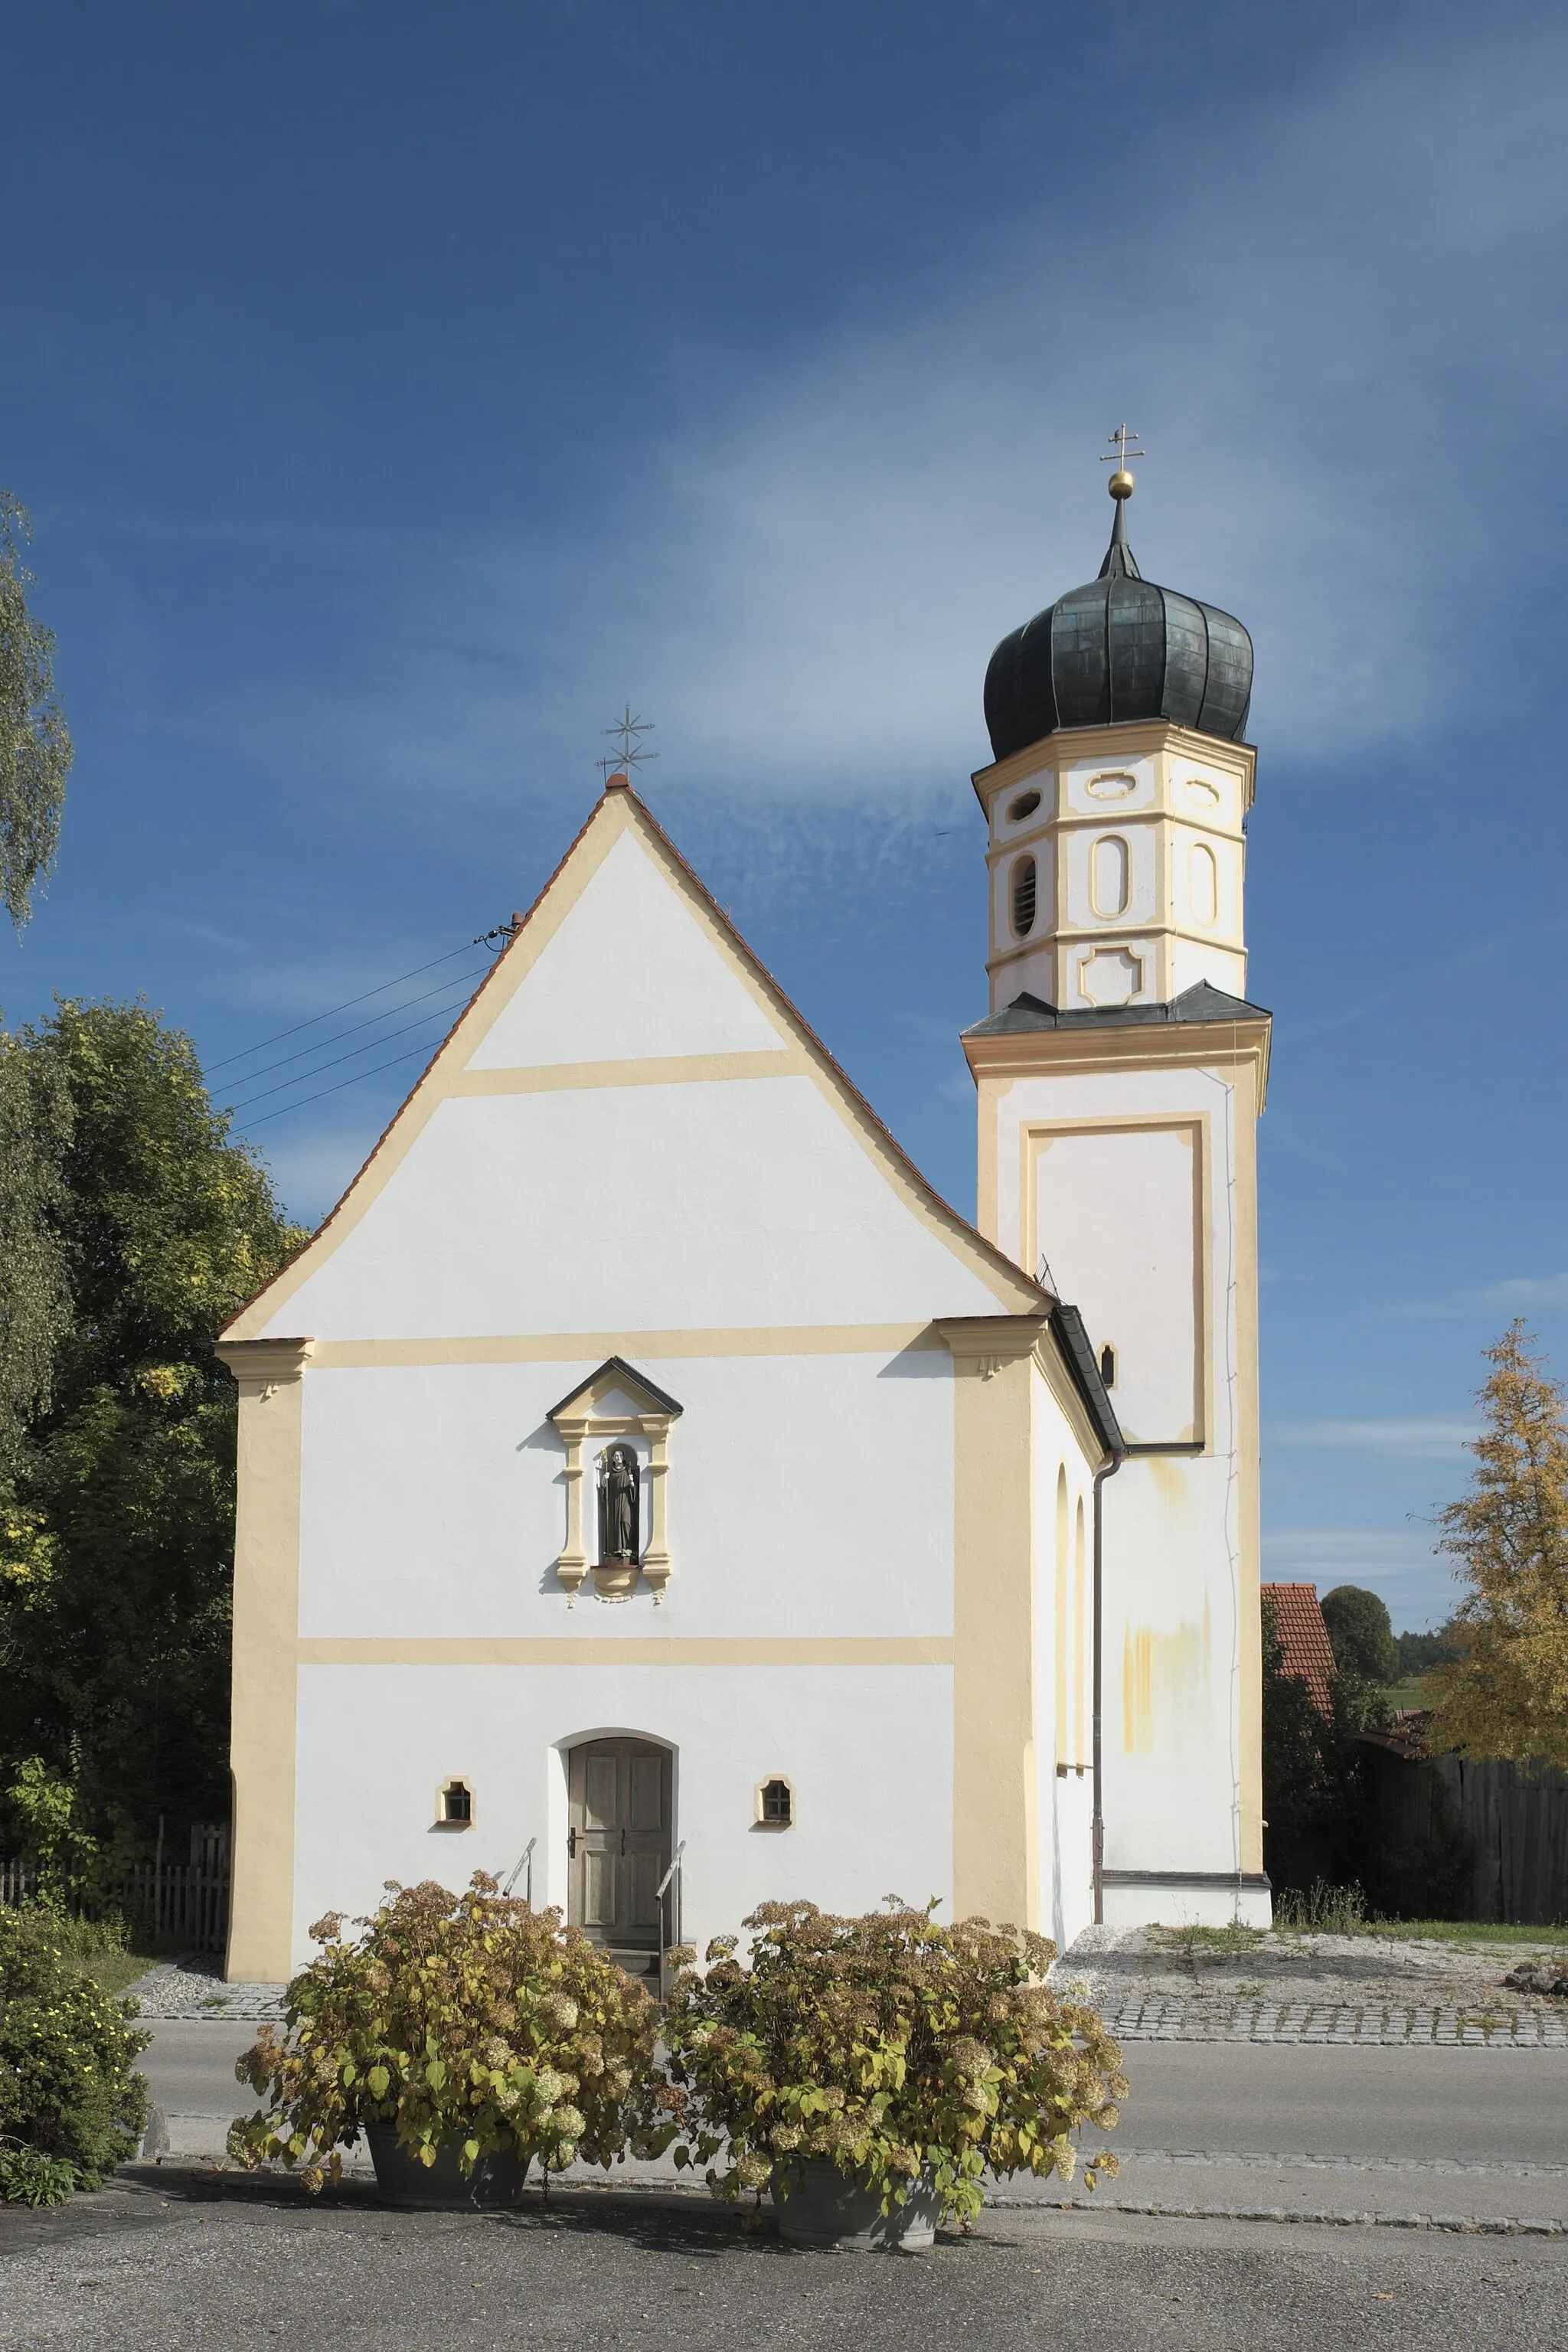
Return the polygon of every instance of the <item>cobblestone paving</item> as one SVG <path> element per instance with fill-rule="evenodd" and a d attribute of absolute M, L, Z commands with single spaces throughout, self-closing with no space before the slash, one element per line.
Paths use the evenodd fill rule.
<path fill-rule="evenodd" d="M 1289 1931 L 1204 1939 L 1205 1932 L 1166 1928 L 1102 1929 L 1087 1929 L 1050 1969 L 1055 1990 L 1091 2003 L 1121 2041 L 1235 2042 L 1363 2046 L 1568 2047 L 1568 2000 L 1523 1992 L 1504 1979 L 1533 1949 L 1477 1941 L 1462 1943 L 1371 1933 L 1352 1937 Z M 1542 1953 L 1562 1948 L 1563 1933 L 1543 1932 Z"/>
<path fill-rule="evenodd" d="M 1563 2011 L 1323 2001 L 1287 2001 L 1159 1995 L 1108 2003 L 1102 2011 L 1108 2027 L 1120 2041 L 1260 2042 L 1326 2044 L 1568 2047 L 1568 2016 Z"/>

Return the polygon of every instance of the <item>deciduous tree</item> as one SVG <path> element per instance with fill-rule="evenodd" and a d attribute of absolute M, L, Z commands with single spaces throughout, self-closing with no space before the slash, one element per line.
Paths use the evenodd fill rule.
<path fill-rule="evenodd" d="M 74 750 L 53 678 L 54 634 L 36 621 L 26 595 L 35 578 L 21 559 L 21 545 L 32 536 L 29 512 L 11 492 L 0 488 L 0 898 L 18 932 L 29 917 L 33 889 L 53 866 L 67 782 Z"/>
<path fill-rule="evenodd" d="M 234 1389 L 213 1351 L 213 1335 L 302 1238 L 279 1210 L 264 1167 L 211 1105 L 191 1043 L 142 1003 L 62 1003 L 50 1022 L 9 1042 L 46 1101 L 58 1087 L 68 1112 L 54 1131 L 47 1217 L 68 1297 L 68 1318 L 52 1349 L 49 1402 L 33 1413 L 0 1506 L 0 1654 L 5 1660 L 6 1706 L 0 1713 L 0 1786 L 29 1759 L 70 1780 L 77 1820 L 150 1843 L 161 1811 L 186 1821 L 226 1811 L 228 1633 L 233 1522 Z"/>
<path fill-rule="evenodd" d="M 1433 1702 L 1427 1745 L 1481 1758 L 1536 1760 L 1568 1768 L 1568 1435 L 1563 1385 L 1550 1376 L 1522 1320 L 1515 1320 L 1487 1355 L 1492 1370 L 1479 1394 L 1485 1427 L 1470 1447 L 1477 1462 L 1468 1493 L 1443 1510 L 1441 1548 L 1455 1556 L 1468 1589 L 1455 1618 L 1463 1654 L 1433 1669 L 1427 1681 Z"/>

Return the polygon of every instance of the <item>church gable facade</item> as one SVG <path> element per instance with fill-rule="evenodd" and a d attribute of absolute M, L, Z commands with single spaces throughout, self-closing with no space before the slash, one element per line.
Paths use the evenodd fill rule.
<path fill-rule="evenodd" d="M 706 1941 L 770 1897 L 863 1911 L 889 1891 L 1070 1938 L 1089 1922 L 1269 1920 L 1261 1803 L 1256 1128 L 1267 1083 L 1270 1016 L 1248 999 L 1243 913 L 1252 646 L 1229 614 L 1142 580 L 1127 539 L 1125 466 L 1110 480 L 1117 521 L 1100 574 L 1010 634 L 993 656 L 984 698 L 994 760 L 973 779 L 987 825 L 990 1009 L 963 1037 L 978 1098 L 977 1231 L 930 1190 L 618 776 L 334 1213 L 218 1343 L 240 1389 L 232 1749 L 236 1805 L 230 1976 L 278 1980 L 300 1962 L 320 1913 L 369 1908 L 385 1879 L 464 1881 L 479 1866 L 565 1915 L 640 1973 L 674 1940 Z"/>
<path fill-rule="evenodd" d="M 616 780 L 334 1215 L 219 1342 L 241 1391 L 232 1740 L 237 1815 L 230 1976 L 277 1980 L 300 1963 L 321 1912 L 369 1908 L 384 1879 L 462 1881 L 480 1866 L 563 1910 L 639 1970 L 668 1942 L 731 1929 L 760 1899 L 805 1895 L 834 1909 L 873 1907 L 888 1889 L 1070 1935 L 1089 1916 L 1089 1799 L 1082 1765 L 1090 1611 L 1083 1574 L 1061 1579 L 1058 1523 L 1083 1528 L 1119 1433 L 1080 1324 L 1026 1273 L 931 1192 L 620 779 Z"/>

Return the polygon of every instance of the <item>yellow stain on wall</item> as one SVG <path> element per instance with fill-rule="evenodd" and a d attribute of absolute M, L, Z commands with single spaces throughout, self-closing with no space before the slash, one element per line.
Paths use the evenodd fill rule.
<path fill-rule="evenodd" d="M 1177 1754 L 1199 1743 L 1208 1725 L 1212 1617 L 1205 1597 L 1201 1622 L 1182 1620 L 1173 1633 L 1128 1624 L 1123 1638 L 1122 1744 L 1126 1754 Z"/>

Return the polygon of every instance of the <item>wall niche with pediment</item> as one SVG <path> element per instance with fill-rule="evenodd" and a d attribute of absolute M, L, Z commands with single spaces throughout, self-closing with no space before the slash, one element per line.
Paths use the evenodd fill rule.
<path fill-rule="evenodd" d="M 565 1541 L 555 1566 L 570 1608 L 589 1578 L 601 1601 L 628 1601 L 646 1585 L 658 1605 L 670 1577 L 667 1491 L 669 1431 L 684 1408 L 622 1359 L 611 1358 L 551 1410 L 548 1418 L 565 1444 Z"/>

